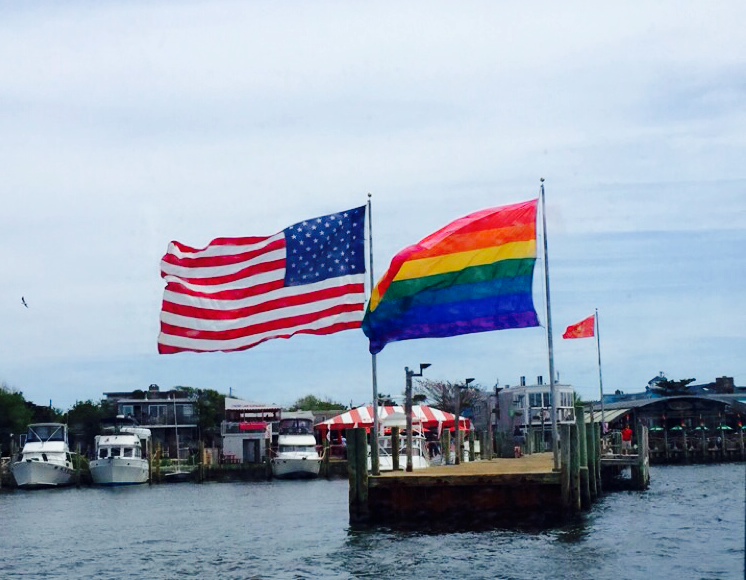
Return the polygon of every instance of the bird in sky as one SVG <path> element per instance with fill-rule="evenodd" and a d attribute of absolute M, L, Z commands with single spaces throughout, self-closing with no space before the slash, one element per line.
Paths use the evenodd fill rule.
<path fill-rule="evenodd" d="M 22 296 L 21 300 L 23 305 L 27 308 L 28 308 L 28 304 L 26 302 L 24 297 Z"/>

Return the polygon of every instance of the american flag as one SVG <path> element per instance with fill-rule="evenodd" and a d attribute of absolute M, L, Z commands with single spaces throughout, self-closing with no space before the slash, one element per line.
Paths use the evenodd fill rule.
<path fill-rule="evenodd" d="M 299 222 L 270 237 L 218 238 L 202 249 L 195 249 L 175 241 L 171 242 L 161 262 L 161 274 L 167 284 L 164 292 L 158 348 L 161 355 L 187 351 L 237 351 L 247 349 L 274 338 L 288 338 L 299 333 L 323 335 L 360 327 L 364 312 L 365 292 L 364 228 L 365 205 L 354 209 Z"/>

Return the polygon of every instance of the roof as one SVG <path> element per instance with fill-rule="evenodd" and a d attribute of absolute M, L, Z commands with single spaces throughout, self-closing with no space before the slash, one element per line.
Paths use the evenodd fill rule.
<path fill-rule="evenodd" d="M 336 431 L 358 427 L 373 427 L 373 405 L 356 408 L 331 418 L 314 426 L 323 432 L 330 430 Z M 413 422 L 417 423 L 424 428 L 453 428 L 455 423 L 454 414 L 424 405 L 413 405 L 412 410 Z M 380 406 L 378 411 L 379 421 L 382 426 L 388 416 L 393 416 L 394 420 L 402 416 L 406 417 L 404 407 L 400 406 Z M 461 415 L 460 420 L 460 429 L 470 429 L 470 421 Z"/>
<path fill-rule="evenodd" d="M 621 408 L 619 409 L 604 410 L 603 415 L 604 422 L 609 423 L 629 412 L 631 408 Z M 600 409 L 594 409 L 592 416 L 594 422 L 600 423 L 602 419 L 602 413 Z M 585 415 L 585 423 L 591 423 L 591 414 L 589 413 Z"/>

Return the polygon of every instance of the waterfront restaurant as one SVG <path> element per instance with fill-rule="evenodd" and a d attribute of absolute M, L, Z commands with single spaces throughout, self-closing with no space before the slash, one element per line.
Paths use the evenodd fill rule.
<path fill-rule="evenodd" d="M 273 426 L 279 422 L 281 413 L 281 407 L 274 405 L 268 405 L 225 397 L 225 419 L 221 424 L 221 433 L 223 440 L 223 452 L 222 463 L 263 463 L 269 455 L 273 438 Z"/>

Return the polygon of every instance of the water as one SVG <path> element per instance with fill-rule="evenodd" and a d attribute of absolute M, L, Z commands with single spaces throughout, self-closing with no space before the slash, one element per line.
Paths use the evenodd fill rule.
<path fill-rule="evenodd" d="M 110 579 L 133 578 L 326 578 L 408 578 L 533 579 L 550 578 L 615 579 L 733 579 L 744 577 L 744 550 L 746 469 L 743 464 L 651 467 L 651 488 L 645 492 L 618 492 L 606 495 L 574 523 L 548 530 L 514 530 L 405 532 L 386 529 L 352 530 L 348 524 L 347 501 L 348 486 L 345 480 L 291 482 L 179 484 L 116 489 L 90 488 L 0 493 L 0 578 L 53 578 Z"/>

